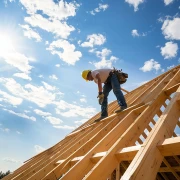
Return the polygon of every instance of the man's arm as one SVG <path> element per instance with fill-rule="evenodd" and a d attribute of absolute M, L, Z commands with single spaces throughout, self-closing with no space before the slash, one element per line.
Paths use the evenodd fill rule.
<path fill-rule="evenodd" d="M 101 81 L 100 76 L 101 75 L 97 74 L 96 77 L 98 81 L 98 91 L 101 92 L 102 92 L 102 82 Z"/>

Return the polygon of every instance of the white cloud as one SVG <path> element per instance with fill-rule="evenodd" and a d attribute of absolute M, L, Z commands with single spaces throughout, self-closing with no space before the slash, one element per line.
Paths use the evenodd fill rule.
<path fill-rule="evenodd" d="M 72 26 L 69 26 L 65 21 L 61 22 L 58 20 L 53 19 L 51 20 L 44 18 L 42 15 L 36 14 L 34 15 L 33 15 L 29 17 L 25 17 L 24 21 L 30 24 L 30 25 L 34 27 L 38 27 L 46 31 L 54 34 L 59 37 L 65 38 L 65 39 L 70 35 L 71 31 L 73 31 L 76 29 Z"/>
<path fill-rule="evenodd" d="M 165 5 L 168 5 L 174 1 L 175 0 L 164 0 Z"/>
<path fill-rule="evenodd" d="M 138 7 L 140 4 L 146 2 L 143 0 L 125 0 L 125 2 L 126 2 L 133 6 L 134 8 L 135 13 L 137 10 L 138 12 Z"/>
<path fill-rule="evenodd" d="M 60 39 L 61 40 L 54 41 L 50 44 L 49 48 L 46 49 L 49 50 L 50 50 L 53 55 L 56 54 L 60 57 L 60 59 L 67 63 L 71 65 L 75 65 L 76 62 L 82 57 L 82 53 L 79 51 L 75 51 L 75 47 L 74 45 L 69 43 L 68 41 Z"/>
<path fill-rule="evenodd" d="M 112 66 L 113 62 L 114 62 L 118 60 L 119 59 L 114 56 L 111 56 L 109 60 L 106 60 L 104 56 L 101 61 L 92 63 L 96 68 L 96 69 L 107 68 L 112 68 L 113 64 Z"/>
<path fill-rule="evenodd" d="M 20 135 L 21 134 L 23 134 L 21 132 L 17 131 L 15 132 Z"/>
<path fill-rule="evenodd" d="M 60 0 L 59 3 L 55 3 L 54 1 L 50 0 L 43 0 L 45 1 L 39 0 L 30 0 L 32 1 L 26 0 L 20 0 L 20 1 L 25 8 L 27 9 L 27 13 L 31 15 L 38 13 L 38 11 L 42 11 L 42 13 L 47 15 L 48 16 L 52 19 L 53 18 L 60 20 L 64 20 L 71 16 L 75 16 L 76 14 L 76 10 L 79 6 L 80 5 L 75 2 L 76 1 L 68 3 L 66 1 Z"/>
<path fill-rule="evenodd" d="M 80 102 L 82 102 L 86 103 L 88 101 L 84 98 L 82 98 L 81 97 Z"/>
<path fill-rule="evenodd" d="M 144 66 L 139 69 L 142 70 L 144 72 L 150 71 L 154 69 L 154 70 L 159 71 L 157 70 L 161 69 L 161 65 L 156 61 L 154 59 L 150 59 L 150 60 L 144 62 Z"/>
<path fill-rule="evenodd" d="M 49 85 L 49 84 L 43 81 L 42 82 L 42 83 L 47 90 L 52 91 L 56 90 L 56 87 L 54 86 Z M 54 74 L 54 76 L 55 76 L 55 75 Z"/>
<path fill-rule="evenodd" d="M 17 73 L 13 74 L 13 76 L 18 77 L 23 79 L 30 80 L 31 82 L 32 78 L 27 74 L 23 73 Z"/>
<path fill-rule="evenodd" d="M 106 37 L 101 34 L 91 34 L 93 35 L 88 35 L 87 37 L 87 41 L 81 44 L 82 47 L 92 47 L 92 48 L 96 45 L 101 45 L 105 43 L 106 39 Z"/>
<path fill-rule="evenodd" d="M 12 163 L 21 163 L 22 165 L 22 161 L 14 159 L 15 158 L 6 157 L 1 160 Z"/>
<path fill-rule="evenodd" d="M 161 55 L 165 58 L 163 59 L 168 59 L 173 58 L 177 56 L 178 46 L 178 44 L 176 43 L 171 42 L 167 42 L 164 47 L 161 47 Z"/>
<path fill-rule="evenodd" d="M 161 29 L 166 39 L 175 40 L 180 40 L 180 30 L 179 32 L 180 26 L 180 18 L 177 17 L 172 20 L 166 19 L 163 24 Z"/>
<path fill-rule="evenodd" d="M 38 145 L 36 145 L 34 146 L 35 150 L 36 153 L 40 153 L 46 149 Z"/>
<path fill-rule="evenodd" d="M 60 114 L 61 116 L 70 117 L 74 117 L 81 116 L 86 118 L 90 118 L 91 117 L 96 113 L 96 109 L 91 107 L 82 107 L 72 104 L 66 102 L 62 100 L 58 101 L 53 103 L 58 107 L 56 108 L 55 109 L 57 114 Z"/>
<path fill-rule="evenodd" d="M 4 102 L 12 104 L 14 106 L 19 105 L 24 101 L 22 100 L 24 99 L 20 98 L 10 95 L 7 93 L 0 90 L 0 94 L 2 97 L 1 99 L 0 97 L 0 101 L 4 101 Z M 1 83 L 1 79 L 0 81 Z"/>
<path fill-rule="evenodd" d="M 57 76 L 53 74 L 54 75 L 49 76 L 49 78 L 54 80 L 58 80 Z"/>
<path fill-rule="evenodd" d="M 35 38 L 37 42 L 41 42 L 42 40 L 41 36 L 38 34 L 40 33 L 38 33 L 31 28 L 30 29 L 29 25 L 19 25 L 23 28 L 24 36 L 29 38 L 30 39 L 34 38 L 34 40 Z"/>
<path fill-rule="evenodd" d="M 118 58 L 114 56 L 109 57 L 111 58 L 109 59 L 107 59 L 107 55 L 108 57 L 111 53 L 111 50 L 110 50 L 106 48 L 105 48 L 103 49 L 101 50 L 103 51 L 96 51 L 96 56 L 102 59 L 100 60 L 102 61 L 96 62 L 89 62 L 92 64 L 98 69 L 103 68 L 112 68 L 113 61 L 114 62 L 118 60 Z"/>
<path fill-rule="evenodd" d="M 10 113 L 20 117 L 34 121 L 36 121 L 36 118 L 32 116 L 29 116 L 23 113 L 17 113 L 11 110 L 6 109 L 2 109 Z"/>
<path fill-rule="evenodd" d="M 175 67 L 175 65 L 172 65 L 166 68 L 169 70 Z"/>
<path fill-rule="evenodd" d="M 8 35 L 0 34 L 0 41 L 4 43 L 1 43 L 0 46 L 0 58 L 1 58 L 8 64 L 16 68 L 22 72 L 26 74 L 29 74 L 31 69 L 32 69 L 32 65 L 31 67 L 29 64 L 30 59 L 23 54 L 20 53 L 16 51 L 10 37 L 6 36 Z"/>
<path fill-rule="evenodd" d="M 43 75 L 39 75 L 38 77 L 40 78 L 44 78 Z"/>
<path fill-rule="evenodd" d="M 102 12 L 100 11 L 104 11 L 110 6 L 107 4 L 102 4 L 100 3 L 97 9 L 96 7 L 95 9 L 89 12 L 93 15 L 95 15 L 97 13 Z"/>
<path fill-rule="evenodd" d="M 59 68 L 60 66 L 60 64 L 56 64 L 55 66 Z"/>
<path fill-rule="evenodd" d="M 66 125 L 62 125 L 64 126 L 53 126 L 54 128 L 63 129 L 71 130 L 75 129 L 75 127 Z"/>
<path fill-rule="evenodd" d="M 45 119 L 49 121 L 51 124 L 55 125 L 63 123 L 64 122 L 60 119 L 55 117 L 49 116 L 45 117 Z"/>
<path fill-rule="evenodd" d="M 75 121 L 76 124 L 81 124 L 86 122 L 87 121 L 89 120 L 87 119 L 81 119 L 83 120 Z"/>
<path fill-rule="evenodd" d="M 13 79 L 11 78 L 0 78 L 0 81 L 2 85 L 7 88 L 9 92 L 10 92 L 14 95 L 20 98 L 22 98 L 32 102 L 36 104 L 40 107 L 44 107 L 49 104 L 53 104 L 52 103 L 55 99 L 56 98 L 56 94 L 48 91 L 42 86 L 34 86 L 30 84 L 26 84 L 24 87 L 22 86 Z M 20 103 L 19 100 L 18 103 Z"/>
<path fill-rule="evenodd" d="M 35 109 L 34 112 L 39 115 L 42 116 L 51 116 L 51 113 L 42 111 L 38 109 Z"/>
<path fill-rule="evenodd" d="M 131 33 L 133 37 L 140 36 L 137 30 L 135 29 L 134 30 L 133 29 Z"/>
<path fill-rule="evenodd" d="M 141 33 L 141 35 L 138 31 L 138 30 L 135 29 L 131 31 L 131 35 L 134 37 L 145 36 L 148 34 L 146 33 Z"/>
<path fill-rule="evenodd" d="M 111 54 L 111 50 L 110 50 L 106 48 L 105 48 L 103 49 L 101 50 L 103 51 L 96 51 L 96 53 L 97 57 L 98 57 L 102 58 L 110 55 Z"/>
<path fill-rule="evenodd" d="M 4 132 L 9 133 L 10 129 L 6 128 L 0 128 L 0 130 Z"/>

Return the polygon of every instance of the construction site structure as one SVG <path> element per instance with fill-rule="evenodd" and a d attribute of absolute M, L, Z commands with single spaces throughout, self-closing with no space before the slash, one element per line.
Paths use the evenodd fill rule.
<path fill-rule="evenodd" d="M 52 147 L 26 161 L 22 166 L 6 177 L 2 180 L 83 180 L 155 180 L 180 180 L 180 138 L 178 134 L 180 130 L 180 65 L 179 65 L 150 81 L 133 90 L 130 92 L 126 91 L 125 98 L 128 105 L 127 109 L 119 113 L 114 113 L 119 107 L 116 100 L 108 105 L 108 112 L 109 116 L 99 122 L 95 123 L 93 122 L 100 116 L 100 112 L 65 137 L 65 138 Z"/>

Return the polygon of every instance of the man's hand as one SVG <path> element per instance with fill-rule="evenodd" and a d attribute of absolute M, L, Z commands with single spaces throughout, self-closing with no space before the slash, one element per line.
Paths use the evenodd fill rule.
<path fill-rule="evenodd" d="M 100 105 L 102 105 L 104 98 L 104 94 L 101 92 L 100 91 L 98 96 L 99 97 L 97 97 Z"/>

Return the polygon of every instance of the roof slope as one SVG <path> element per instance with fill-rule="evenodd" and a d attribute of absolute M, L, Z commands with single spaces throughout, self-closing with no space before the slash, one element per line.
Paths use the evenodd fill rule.
<path fill-rule="evenodd" d="M 110 116 L 97 123 L 93 123 L 96 118 L 101 114 L 99 113 L 79 127 L 54 146 L 26 161 L 25 164 L 8 176 L 3 179 L 8 180 L 55 180 L 59 179 L 66 180 L 79 180 L 83 179 L 90 180 L 108 180 L 106 179 L 117 180 L 119 179 L 124 180 L 132 179 L 141 180 L 149 180 L 156 179 L 160 180 L 175 179 L 180 179 L 180 137 L 177 136 L 176 131 L 180 126 L 180 65 L 179 65 L 125 95 L 128 107 L 125 111 L 115 114 L 113 113 L 119 107 L 116 101 L 109 104 L 108 109 Z"/>

